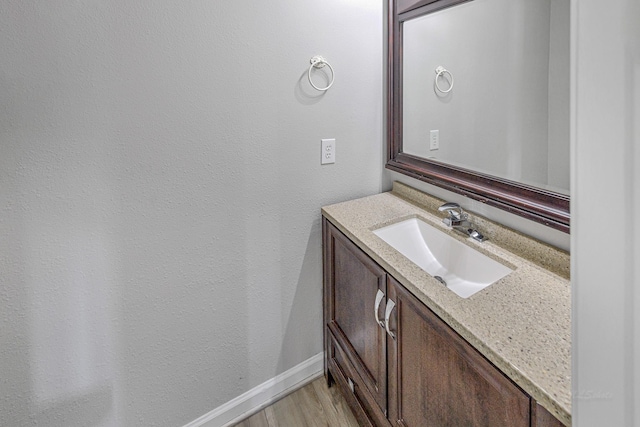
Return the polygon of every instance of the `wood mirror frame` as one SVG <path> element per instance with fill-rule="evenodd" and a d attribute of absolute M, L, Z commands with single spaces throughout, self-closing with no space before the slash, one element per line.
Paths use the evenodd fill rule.
<path fill-rule="evenodd" d="M 386 168 L 456 193 L 461 194 L 486 204 L 543 224 L 566 233 L 570 232 L 570 196 L 525 184 L 477 172 L 442 162 L 404 153 L 402 135 L 403 130 L 402 65 L 402 28 L 404 21 L 472 0 L 388 0 L 388 87 L 387 128 L 388 150 Z"/>

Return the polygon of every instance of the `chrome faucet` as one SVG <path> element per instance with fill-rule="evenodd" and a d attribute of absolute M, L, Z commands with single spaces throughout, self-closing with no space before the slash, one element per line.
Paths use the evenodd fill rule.
<path fill-rule="evenodd" d="M 443 223 L 455 230 L 461 232 L 474 239 L 481 242 L 487 240 L 484 236 L 475 229 L 469 220 L 469 216 L 462 208 L 459 204 L 450 202 L 442 205 L 437 209 L 440 211 L 446 211 L 449 216 L 443 219 Z"/>
<path fill-rule="evenodd" d="M 440 211 L 446 211 L 449 215 L 449 217 L 443 219 L 443 222 L 447 225 L 451 227 L 463 226 L 470 225 L 468 218 L 468 214 L 464 212 L 460 205 L 456 203 L 449 202 L 444 204 L 437 209 Z"/>

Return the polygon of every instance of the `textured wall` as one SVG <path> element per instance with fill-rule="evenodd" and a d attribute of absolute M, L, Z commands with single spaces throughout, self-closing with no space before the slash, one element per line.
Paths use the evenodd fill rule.
<path fill-rule="evenodd" d="M 357 0 L 241 2 L 233 1 L 79 2 L 58 0 L 45 2 L 3 2 L 0 8 L 0 333 L 0 420 L 2 425 L 91 426 L 183 425 L 321 351 L 321 285 L 320 206 L 380 191 L 382 183 L 384 1 Z M 336 70 L 336 84 L 324 96 L 310 88 L 305 76 L 310 56 L 323 53 Z M 337 138 L 337 164 L 320 166 L 320 138 Z"/>

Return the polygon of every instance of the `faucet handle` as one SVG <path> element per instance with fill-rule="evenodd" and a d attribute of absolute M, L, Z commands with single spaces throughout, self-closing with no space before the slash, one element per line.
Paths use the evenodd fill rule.
<path fill-rule="evenodd" d="M 468 215 L 466 214 L 458 203 L 449 202 L 442 205 L 437 209 L 440 211 L 446 211 L 450 214 L 450 219 L 458 220 L 462 220 L 467 219 Z"/>

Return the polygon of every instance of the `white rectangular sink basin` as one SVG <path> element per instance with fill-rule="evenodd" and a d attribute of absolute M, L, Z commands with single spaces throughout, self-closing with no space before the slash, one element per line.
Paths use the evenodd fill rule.
<path fill-rule="evenodd" d="M 513 270 L 490 258 L 421 220 L 417 218 L 412 218 L 373 231 L 376 235 L 417 265 L 445 285 L 462 298 L 467 298 L 511 273 Z"/>

